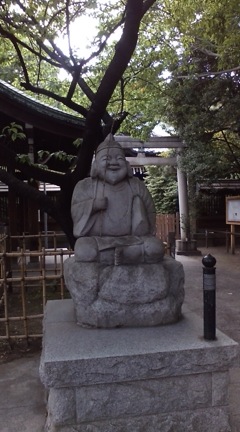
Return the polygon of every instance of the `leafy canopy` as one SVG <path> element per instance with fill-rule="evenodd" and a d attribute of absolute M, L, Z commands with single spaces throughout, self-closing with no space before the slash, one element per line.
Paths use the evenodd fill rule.
<path fill-rule="evenodd" d="M 238 178 L 240 173 L 240 143 L 239 139 L 240 125 L 239 121 L 240 103 L 240 27 L 239 23 L 240 9 L 240 3 L 236 1 L 220 0 L 197 2 L 193 0 L 189 0 L 180 4 L 178 0 L 164 1 L 166 13 L 164 24 L 165 40 L 168 40 L 171 48 L 168 52 L 161 50 L 161 60 L 168 72 L 164 82 L 156 75 L 152 81 L 156 89 L 150 95 L 146 109 L 142 106 L 142 114 L 149 118 L 151 113 L 161 123 L 165 124 L 185 141 L 188 147 L 183 153 L 182 166 L 196 180 L 201 180 L 223 178 Z"/>
<path fill-rule="evenodd" d="M 57 104 L 85 118 L 85 129 L 82 143 L 79 148 L 75 165 L 65 174 L 51 172 L 40 166 L 30 166 L 25 163 L 20 164 L 17 158 L 9 148 L 0 143 L 0 155 L 5 164 L 11 164 L 11 171 L 0 170 L 0 180 L 10 185 L 15 191 L 32 199 L 59 222 L 72 244 L 74 243 L 70 210 L 71 197 L 74 184 L 88 174 L 94 151 L 100 142 L 111 132 L 116 133 L 127 115 L 122 104 L 119 111 L 113 113 L 108 111 L 110 101 L 130 62 L 137 44 L 141 22 L 156 0 L 94 1 L 52 0 L 40 2 L 35 0 L 17 0 L 13 1 L 3 0 L 0 6 L 0 37 L 5 49 L 9 49 L 10 55 L 8 60 L 4 55 L 4 51 L 0 49 L 0 56 L 5 62 L 0 77 L 6 78 L 8 70 L 12 70 L 9 79 L 22 88 L 39 96 L 53 101 Z M 96 18 L 101 16 L 101 22 L 97 23 L 97 30 L 87 52 L 81 48 L 81 40 L 80 27 L 77 36 L 77 46 L 73 43 L 72 24 L 77 22 L 77 18 L 84 15 Z M 54 203 L 40 192 L 32 189 L 30 185 L 22 182 L 14 174 L 16 169 L 21 171 L 25 177 L 60 185 L 61 193 L 58 202 Z M 92 81 L 95 66 L 101 64 L 99 59 L 109 44 L 111 53 L 96 81 Z M 67 36 L 67 49 L 63 49 L 59 44 L 59 34 Z M 59 76 L 59 71 L 64 71 L 67 77 L 63 81 Z M 111 38 L 114 34 L 114 46 L 111 46 Z"/>

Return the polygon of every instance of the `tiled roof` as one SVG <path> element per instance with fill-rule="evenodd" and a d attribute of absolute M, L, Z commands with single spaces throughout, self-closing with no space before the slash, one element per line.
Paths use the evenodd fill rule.
<path fill-rule="evenodd" d="M 56 127 L 63 127 L 69 130 L 65 133 L 70 136 L 76 136 L 76 132 L 80 133 L 84 129 L 85 119 L 68 113 L 39 101 L 36 99 L 17 89 L 4 81 L 0 80 L 0 111 L 8 115 L 13 117 L 18 121 L 29 123 L 36 127 L 54 132 L 56 132 Z"/>

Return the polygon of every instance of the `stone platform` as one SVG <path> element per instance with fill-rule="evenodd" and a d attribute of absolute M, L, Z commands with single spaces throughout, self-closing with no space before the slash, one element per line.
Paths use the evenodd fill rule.
<path fill-rule="evenodd" d="M 183 308 L 183 318 L 178 323 L 159 327 L 109 329 L 86 329 L 77 326 L 72 300 L 57 300 L 47 302 L 44 323 L 44 336 L 40 372 L 41 379 L 48 391 L 48 414 L 46 431 L 53 432 L 170 432 L 229 432 L 228 405 L 228 391 L 229 369 L 236 363 L 238 354 L 238 344 L 217 330 L 217 340 L 212 342 L 202 340 L 203 322 L 196 315 Z"/>

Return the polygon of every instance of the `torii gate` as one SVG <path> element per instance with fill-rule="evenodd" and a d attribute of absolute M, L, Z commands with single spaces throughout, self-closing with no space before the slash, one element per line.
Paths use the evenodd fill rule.
<path fill-rule="evenodd" d="M 180 225 L 180 233 L 182 241 L 187 241 L 187 235 L 185 222 L 189 220 L 188 193 L 187 192 L 187 178 L 184 172 L 179 169 L 179 162 L 181 149 L 187 146 L 176 136 L 169 136 L 151 137 L 148 141 L 144 142 L 128 136 L 115 136 L 116 140 L 120 143 L 123 148 L 138 149 L 138 155 L 135 157 L 128 157 L 126 158 L 129 162 L 131 166 L 137 167 L 149 165 L 154 165 L 158 166 L 163 165 L 168 165 L 177 166 L 178 195 L 179 201 Z M 179 148 L 179 153 L 178 157 L 168 157 L 164 158 L 155 156 L 151 157 L 145 157 L 145 149 L 153 149 L 156 148 Z"/>

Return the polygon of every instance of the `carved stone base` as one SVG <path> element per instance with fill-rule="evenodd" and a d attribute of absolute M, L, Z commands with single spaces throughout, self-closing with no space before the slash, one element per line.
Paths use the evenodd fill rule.
<path fill-rule="evenodd" d="M 162 261 L 156 264 L 122 265 L 118 266 L 110 265 L 103 265 L 96 263 L 85 263 L 75 262 L 74 256 L 66 260 L 64 264 L 64 275 L 66 284 L 74 303 L 77 321 L 81 326 L 102 328 L 152 326 L 176 322 L 181 316 L 181 308 L 184 297 L 184 273 L 182 264 L 166 256 Z"/>
<path fill-rule="evenodd" d="M 48 398 L 46 432 L 175 432 L 230 432 L 228 412 L 228 396 L 229 368 L 238 363 L 238 344 L 217 330 L 217 340 L 209 342 L 202 339 L 203 324 L 200 318 L 183 308 L 183 317 L 177 324 L 158 327 L 107 329 L 85 329 L 76 325 L 72 300 L 55 300 L 48 302 L 45 310 L 43 348 L 40 369 L 40 377 L 48 392 Z"/>

